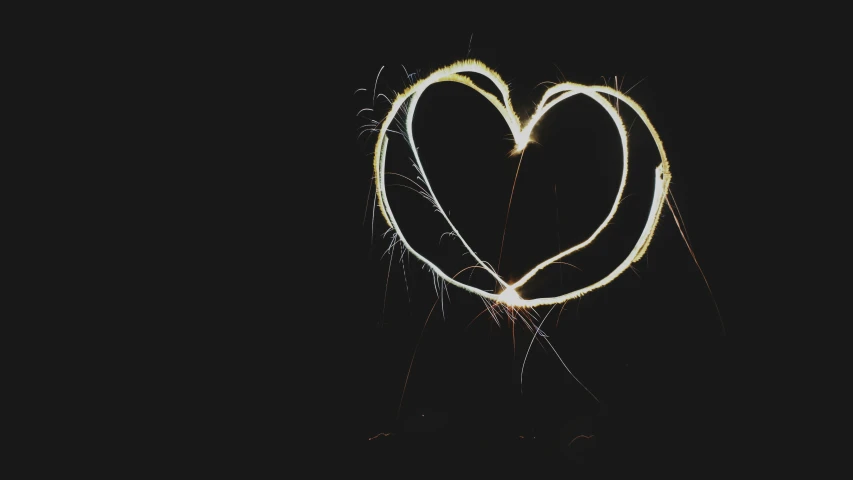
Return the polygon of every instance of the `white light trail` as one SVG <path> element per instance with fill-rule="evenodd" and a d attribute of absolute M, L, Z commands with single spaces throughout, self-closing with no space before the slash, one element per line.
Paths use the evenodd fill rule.
<path fill-rule="evenodd" d="M 374 152 L 374 170 L 378 205 L 382 215 L 397 235 L 397 239 L 408 251 L 431 269 L 438 277 L 451 284 L 489 300 L 512 307 L 532 307 L 562 303 L 581 296 L 610 283 L 645 254 L 659 220 L 671 178 L 669 166 L 661 139 L 643 109 L 626 94 L 607 86 L 589 86 L 568 82 L 557 84 L 547 89 L 531 118 L 524 123 L 518 118 L 510 102 L 509 87 L 498 74 L 479 61 L 470 59 L 460 61 L 436 71 L 412 85 L 396 97 L 380 129 Z M 617 195 L 609 213 L 601 224 L 588 239 L 540 263 L 512 285 L 503 280 L 489 264 L 480 259 L 467 243 L 442 208 L 427 178 L 415 144 L 412 125 L 415 108 L 420 97 L 429 86 L 444 81 L 456 82 L 474 89 L 495 106 L 506 122 L 515 140 L 515 151 L 521 153 L 529 143 L 532 131 L 536 124 L 554 105 L 577 94 L 584 94 L 602 106 L 609 114 L 619 131 L 623 153 L 623 170 Z M 626 258 L 612 271 L 602 279 L 587 286 L 556 297 L 525 299 L 520 297 L 516 290 L 544 268 L 591 244 L 615 216 L 626 185 L 628 169 L 628 146 L 626 129 L 620 113 L 601 94 L 609 95 L 626 104 L 642 119 L 655 141 L 662 161 L 655 170 L 655 187 L 652 203 L 646 223 L 636 244 Z M 390 140 L 388 134 L 390 125 L 402 108 L 406 115 L 405 134 L 421 177 L 436 208 L 480 267 L 490 273 L 503 288 L 502 292 L 496 294 L 482 290 L 452 278 L 413 248 L 400 229 L 387 198 L 385 177 L 386 155 Z M 468 72 L 483 75 L 495 85 L 501 94 L 502 100 L 479 87 L 469 77 L 459 74 Z"/>

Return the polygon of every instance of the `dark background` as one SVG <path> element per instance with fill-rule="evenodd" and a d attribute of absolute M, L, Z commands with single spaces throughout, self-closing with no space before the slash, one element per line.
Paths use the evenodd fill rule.
<path fill-rule="evenodd" d="M 585 464 L 652 471 L 673 468 L 696 471 L 737 466 L 769 451 L 773 433 L 789 426 L 776 415 L 778 399 L 764 392 L 787 373 L 767 351 L 768 337 L 785 316 L 767 311 L 774 297 L 764 219 L 773 215 L 775 198 L 746 173 L 769 168 L 778 152 L 770 150 L 767 102 L 743 84 L 762 85 L 773 70 L 759 61 L 767 46 L 747 43 L 729 50 L 711 41 L 655 44 L 540 33 L 529 36 L 459 33 L 378 36 L 365 30 L 352 37 L 328 34 L 303 40 L 306 48 L 260 30 L 217 46 L 219 54 L 200 62 L 188 46 L 179 66 L 196 74 L 178 89 L 192 99 L 178 109 L 206 118 L 198 143 L 217 146 L 208 159 L 201 158 L 174 180 L 177 191 L 188 192 L 174 218 L 177 231 L 204 232 L 181 246 L 187 257 L 169 295 L 189 298 L 209 314 L 188 306 L 180 335 L 169 336 L 180 367 L 169 367 L 168 382 L 179 407 L 159 399 L 187 419 L 174 439 L 205 438 L 213 452 L 247 452 L 245 464 L 279 466 L 294 449 L 309 449 L 317 466 L 356 472 L 396 472 L 395 465 L 452 467 L 459 464 L 565 468 Z M 389 99 L 417 78 L 465 57 L 480 59 L 511 84 L 513 107 L 525 120 L 550 81 L 618 85 L 644 108 L 661 137 L 671 163 L 672 189 L 693 248 L 713 292 L 712 297 L 667 207 L 645 257 L 608 286 L 554 309 L 543 326 L 557 353 L 597 401 L 566 371 L 553 351 L 534 342 L 519 380 L 530 331 L 484 315 L 482 301 L 450 285 L 424 327 L 437 296 L 432 275 L 397 246 L 383 256 L 393 238 L 372 201 L 372 154 L 376 135 L 361 128 L 386 114 Z M 580 95 L 555 106 L 539 124 L 521 165 L 507 224 L 499 273 L 512 281 L 541 260 L 586 238 L 605 217 L 614 199 L 621 168 L 618 134 L 602 108 Z M 416 110 L 415 133 L 427 174 L 444 209 L 477 253 L 496 266 L 518 159 L 501 117 L 481 96 L 458 84 L 431 86 Z M 630 131 L 630 175 L 620 211 L 595 244 L 566 260 L 577 267 L 548 268 L 521 293 L 527 297 L 560 294 L 594 282 L 616 266 L 630 251 L 648 212 L 658 155 L 643 124 L 620 105 Z M 448 230 L 424 200 L 403 187 L 389 185 L 389 195 L 404 232 L 414 246 L 452 274 L 468 264 L 458 240 L 441 234 Z M 393 135 L 388 170 L 415 179 L 404 142 Z M 481 272 L 461 278 L 483 288 L 495 287 Z M 188 286 L 190 275 L 204 277 L 203 288 Z M 409 184 L 409 180 L 389 176 L 389 184 Z M 186 118 L 178 113 L 170 119 L 179 126 Z"/>
<path fill-rule="evenodd" d="M 650 465 L 727 465 L 747 456 L 742 430 L 744 376 L 737 346 L 743 332 L 745 306 L 735 187 L 729 158 L 744 126 L 733 111 L 743 111 L 726 70 L 710 68 L 714 56 L 702 54 L 703 63 L 663 53 L 657 58 L 619 54 L 616 49 L 589 50 L 565 48 L 556 37 L 513 45 L 497 36 L 461 34 L 403 48 L 377 46 L 359 51 L 359 61 L 346 73 L 352 96 L 352 113 L 371 107 L 352 122 L 355 129 L 381 118 L 390 106 L 384 98 L 372 99 L 373 90 L 392 98 L 413 79 L 465 57 L 482 60 L 511 84 L 513 105 L 524 120 L 544 90 L 543 81 L 618 85 L 644 108 L 661 135 L 674 175 L 671 190 L 680 208 L 687 233 L 719 306 L 722 319 L 667 207 L 646 257 L 608 286 L 567 304 L 556 326 L 559 305 L 547 319 L 544 328 L 558 353 L 598 402 L 569 375 L 551 350 L 534 342 L 525 367 L 523 389 L 518 376 L 531 334 L 499 317 L 500 327 L 485 314 L 469 325 L 484 307 L 478 299 L 450 285 L 424 330 L 424 323 L 437 297 L 431 275 L 397 247 L 386 255 L 392 236 L 372 201 L 372 154 L 376 133 L 364 134 L 354 141 L 353 165 L 345 167 L 348 196 L 339 205 L 364 224 L 340 236 L 355 246 L 346 268 L 353 281 L 339 284 L 358 291 L 343 320 L 354 324 L 353 351 L 342 358 L 353 371 L 352 409 L 363 441 L 354 445 L 368 459 L 471 460 L 507 465 L 532 461 L 558 465 L 639 462 Z M 619 135 L 603 109 L 580 95 L 553 108 L 533 133 L 539 144 L 528 147 L 519 173 L 507 226 L 500 271 L 505 278 L 517 278 L 539 261 L 586 238 L 609 212 L 621 173 Z M 518 162 L 506 127 L 494 108 L 468 87 L 440 83 L 420 99 L 414 131 L 427 172 L 441 204 L 478 254 L 496 266 L 510 193 Z M 581 268 L 549 267 L 523 296 L 558 295 L 600 279 L 628 254 L 647 215 L 658 157 L 646 128 L 621 104 L 630 132 L 631 157 L 626 197 L 613 223 L 593 246 L 565 260 Z M 426 202 L 404 187 L 389 186 L 389 197 L 408 240 L 451 274 L 466 266 L 459 241 L 440 234 L 449 230 Z M 416 177 L 401 137 L 392 135 L 388 171 Z M 480 288 L 494 288 L 484 274 L 463 275 Z M 422 329 L 423 333 L 401 403 L 407 372 Z M 412 186 L 408 180 L 389 176 L 388 184 Z"/>

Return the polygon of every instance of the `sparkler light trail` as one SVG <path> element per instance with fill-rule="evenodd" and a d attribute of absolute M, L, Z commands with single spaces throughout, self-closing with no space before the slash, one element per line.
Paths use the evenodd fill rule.
<path fill-rule="evenodd" d="M 509 87 L 497 73 L 479 61 L 469 59 L 460 61 L 438 70 L 416 82 L 396 97 L 379 130 L 374 152 L 374 171 L 377 204 L 383 217 L 405 249 L 426 265 L 442 280 L 498 304 L 513 308 L 526 308 L 563 303 L 607 285 L 644 256 L 660 218 L 671 179 L 669 165 L 661 139 L 645 112 L 638 104 L 624 93 L 606 86 L 590 86 L 567 82 L 556 84 L 546 90 L 534 113 L 525 123 L 516 114 L 510 101 Z M 467 243 L 441 206 L 427 178 L 416 147 L 412 129 L 414 112 L 421 95 L 430 85 L 448 81 L 466 85 L 484 96 L 498 111 L 507 123 L 515 142 L 515 152 L 521 154 L 531 140 L 531 134 L 538 121 L 553 107 L 562 101 L 578 94 L 586 95 L 604 108 L 610 116 L 619 131 L 622 147 L 623 168 L 617 195 L 608 215 L 588 239 L 540 263 L 512 284 L 507 283 L 488 263 L 480 259 Z M 626 185 L 628 169 L 628 145 L 626 128 L 618 110 L 612 106 L 602 94 L 614 97 L 634 110 L 650 132 L 659 151 L 661 162 L 655 170 L 653 199 L 645 225 L 638 240 L 629 254 L 618 266 L 603 278 L 587 286 L 559 296 L 527 299 L 521 297 L 517 290 L 543 269 L 590 245 L 615 216 Z M 395 218 L 386 191 L 386 156 L 390 140 L 388 135 L 391 123 L 402 109 L 406 113 L 405 130 L 401 133 L 408 143 L 419 173 L 431 201 L 475 261 L 493 277 L 502 288 L 500 293 L 491 293 L 459 281 L 443 272 L 439 267 L 415 250 L 407 240 Z M 501 94 L 501 99 L 483 89 L 462 73 L 472 73 L 482 75 L 493 83 Z"/>

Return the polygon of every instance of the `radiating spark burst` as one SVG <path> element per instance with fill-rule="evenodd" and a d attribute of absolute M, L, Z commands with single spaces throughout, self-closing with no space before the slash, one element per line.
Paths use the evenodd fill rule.
<path fill-rule="evenodd" d="M 374 178 L 376 186 L 376 201 L 382 215 L 391 229 L 396 233 L 395 239 L 409 252 L 431 269 L 436 278 L 498 304 L 516 309 L 563 303 L 609 284 L 645 254 L 659 220 L 671 180 L 669 165 L 661 139 L 645 112 L 634 100 L 618 90 L 605 86 L 588 86 L 569 82 L 557 83 L 546 90 L 534 113 L 526 122 L 522 122 L 515 112 L 510 101 L 509 86 L 497 73 L 479 61 L 466 59 L 440 69 L 413 84 L 395 98 L 387 115 L 381 125 L 374 152 Z M 515 142 L 515 152 L 521 154 L 531 141 L 531 133 L 538 121 L 556 104 L 577 94 L 583 94 L 595 101 L 607 111 L 619 131 L 623 154 L 623 170 L 617 195 L 608 215 L 591 236 L 584 241 L 540 263 L 513 284 L 506 283 L 487 262 L 479 258 L 467 243 L 441 206 L 427 178 L 415 144 L 412 125 L 416 105 L 424 91 L 431 85 L 446 81 L 452 81 L 468 86 L 484 96 L 499 112 L 507 123 Z M 627 105 L 641 118 L 653 137 L 662 161 L 655 171 L 655 190 L 648 217 L 639 239 L 629 254 L 616 268 L 603 278 L 585 287 L 554 297 L 523 299 L 517 290 L 543 269 L 591 244 L 615 216 L 626 185 L 628 169 L 628 151 L 627 134 L 623 120 L 617 109 L 600 94 L 606 94 Z M 388 131 L 403 135 L 411 149 L 420 179 L 426 187 L 429 198 L 451 228 L 451 233 L 458 238 L 479 266 L 487 271 L 503 289 L 500 293 L 492 293 L 456 280 L 414 249 L 400 229 L 387 198 L 385 170 L 387 150 L 390 142 Z M 478 86 L 468 77 L 460 74 L 468 72 L 483 75 L 496 86 L 502 96 L 501 100 Z M 389 127 L 401 110 L 406 116 L 403 132 L 396 132 Z"/>

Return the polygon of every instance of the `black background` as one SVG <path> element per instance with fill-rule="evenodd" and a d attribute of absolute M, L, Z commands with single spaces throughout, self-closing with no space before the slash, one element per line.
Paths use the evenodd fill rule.
<path fill-rule="evenodd" d="M 769 286 L 760 213 L 773 201 L 743 173 L 769 166 L 766 135 L 755 120 L 767 115 L 759 96 L 741 86 L 745 78 L 757 83 L 769 70 L 754 57 L 755 45 L 727 51 L 712 42 L 655 45 L 603 39 L 596 42 L 544 33 L 521 38 L 467 32 L 387 38 L 362 32 L 352 38 L 330 35 L 279 51 L 277 36 L 260 33 L 220 45 L 222 56 L 200 62 L 188 51 L 180 68 L 192 70 L 194 81 L 182 86 L 210 127 L 198 140 L 217 147 L 210 160 L 201 159 L 175 183 L 201 186 L 183 205 L 175 227 L 190 231 L 185 271 L 206 281 L 192 300 L 209 314 L 185 313 L 194 320 L 170 342 L 181 364 L 167 375 L 186 425 L 178 439 L 201 437 L 229 453 L 246 452 L 246 464 L 279 466 L 296 448 L 314 450 L 319 467 L 374 473 L 399 465 L 555 466 L 606 465 L 646 472 L 671 468 L 703 471 L 742 464 L 769 449 L 772 403 L 763 394 L 783 371 L 762 353 L 768 342 L 755 337 L 772 320 L 758 299 Z M 414 79 L 466 57 L 481 60 L 511 84 L 513 105 L 523 121 L 550 81 L 618 85 L 646 110 L 668 153 L 673 179 L 671 187 L 691 243 L 712 290 L 713 299 L 667 207 L 646 256 L 609 285 L 586 296 L 552 312 L 543 327 L 561 358 L 597 401 L 568 374 L 552 350 L 533 344 L 520 382 L 521 364 L 532 335 L 525 329 L 481 315 L 482 301 L 452 286 L 424 324 L 437 297 L 431 274 L 398 246 L 383 256 L 393 237 L 372 201 L 372 155 L 376 133 L 360 133 L 371 120 L 381 120 L 391 99 Z M 543 119 L 522 162 L 507 223 L 500 273 L 512 281 L 543 259 L 586 238 L 605 217 L 613 201 L 621 169 L 618 137 L 604 110 L 585 97 L 563 101 Z M 448 84 L 431 87 L 418 106 L 414 129 L 428 176 L 443 207 L 477 253 L 496 265 L 518 160 L 505 125 L 493 107 L 463 86 Z M 631 153 L 628 183 L 620 212 L 594 245 L 567 260 L 577 266 L 544 271 L 524 297 L 559 294 L 600 279 L 629 252 L 649 209 L 654 167 L 660 162 L 643 124 L 626 113 Z M 423 199 L 402 187 L 388 188 L 406 238 L 452 274 L 465 265 L 458 239 L 440 236 L 448 230 Z M 403 142 L 394 135 L 388 170 L 414 178 Z M 482 288 L 495 287 L 479 272 L 469 280 Z"/>
<path fill-rule="evenodd" d="M 363 191 L 352 199 L 353 211 L 366 221 L 350 238 L 363 249 L 352 261 L 364 275 L 353 287 L 360 292 L 358 303 L 348 306 L 349 320 L 359 325 L 357 364 L 359 429 L 367 443 L 360 446 L 369 458 L 477 458 L 497 463 L 534 460 L 565 464 L 632 461 L 697 464 L 712 458 L 737 456 L 739 368 L 734 344 L 741 333 L 737 261 L 739 245 L 731 213 L 736 201 L 725 193 L 732 178 L 724 159 L 738 126 L 727 117 L 740 99 L 724 89 L 727 79 L 684 62 L 674 67 L 577 53 L 544 39 L 534 45 L 511 46 L 493 37 L 473 35 L 397 52 L 378 48 L 351 72 L 353 96 L 353 111 L 373 107 L 354 122 L 356 128 L 382 116 L 389 103 L 371 99 L 378 70 L 384 66 L 375 90 L 391 97 L 405 87 L 406 74 L 423 74 L 467 56 L 485 62 L 511 84 L 515 109 L 525 119 L 546 87 L 539 82 L 568 80 L 585 84 L 619 83 L 645 109 L 660 134 L 672 165 L 672 189 L 693 246 L 720 307 L 726 336 L 711 297 L 667 207 L 647 257 L 606 287 L 567 304 L 556 327 L 557 306 L 544 327 L 561 358 L 600 401 L 594 400 L 563 368 L 554 353 L 534 342 L 526 364 L 523 391 L 518 377 L 531 334 L 516 326 L 515 335 L 504 317 L 499 327 L 485 314 L 468 327 L 483 303 L 451 286 L 425 328 L 398 416 L 398 408 L 412 355 L 436 294 L 430 274 L 396 248 L 389 268 L 390 233 L 368 195 L 374 135 L 363 134 L 355 143 L 362 170 L 351 178 Z M 574 97 L 551 110 L 533 134 L 539 143 L 528 148 L 520 170 L 507 225 L 500 273 L 513 280 L 542 259 L 585 239 L 610 211 L 621 170 L 618 134 L 603 109 L 587 98 Z M 443 207 L 477 253 L 495 266 L 518 157 L 509 155 L 513 145 L 501 118 L 488 103 L 464 87 L 444 84 L 432 87 L 420 102 L 414 130 L 426 170 Z M 642 123 L 626 113 L 632 157 L 625 199 L 615 220 L 590 250 L 566 260 L 580 267 L 547 271 L 527 296 L 559 294 L 595 281 L 625 257 L 636 239 L 648 209 L 657 154 Z M 463 251 L 445 236 L 439 246 L 442 226 L 431 222 L 430 208 L 407 189 L 388 187 L 396 214 L 409 241 L 452 274 L 467 265 L 455 261 Z M 415 176 L 404 155 L 391 150 L 388 171 Z M 494 288 L 479 273 L 470 278 L 482 288 Z M 398 137 L 392 137 L 400 150 L 407 148 Z"/>

